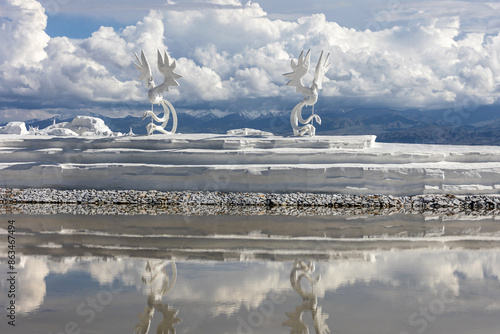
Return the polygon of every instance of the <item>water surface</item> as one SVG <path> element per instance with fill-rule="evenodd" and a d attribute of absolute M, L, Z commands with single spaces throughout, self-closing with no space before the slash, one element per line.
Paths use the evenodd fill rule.
<path fill-rule="evenodd" d="M 0 333 L 158 333 L 242 333 L 498 333 L 500 310 L 500 227 L 495 216 L 470 216 L 404 215 L 275 216 L 121 215 L 5 215 L 0 216 L 5 228 L 8 220 L 15 220 L 17 260 L 16 327 L 8 326 L 5 314 L 0 324 Z M 6 310 L 8 299 L 7 270 L 1 269 L 1 309 Z M 7 230 L 3 229 L 1 245 L 3 265 L 7 264 Z"/>

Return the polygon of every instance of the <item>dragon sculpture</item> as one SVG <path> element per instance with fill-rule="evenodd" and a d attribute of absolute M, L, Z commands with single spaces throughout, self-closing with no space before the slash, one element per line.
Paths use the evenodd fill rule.
<path fill-rule="evenodd" d="M 292 58 L 291 63 L 292 72 L 283 74 L 284 77 L 290 80 L 287 84 L 287 86 L 296 87 L 296 92 L 302 93 L 304 96 L 303 100 L 296 105 L 293 109 L 290 118 L 290 122 L 295 136 L 303 136 L 308 133 L 311 137 L 315 135 L 315 128 L 313 125 L 313 120 L 316 120 L 321 125 L 321 119 L 318 115 L 314 114 L 314 105 L 318 99 L 318 90 L 322 89 L 322 83 L 325 78 L 324 75 L 330 66 L 329 61 L 330 54 L 328 53 L 325 58 L 323 51 L 322 51 L 315 70 L 315 74 L 313 82 L 310 88 L 305 86 L 302 81 L 303 76 L 307 73 L 310 65 L 310 51 L 309 49 L 305 56 L 303 51 L 300 53 L 297 64 Z M 302 114 L 302 108 L 305 106 L 312 106 L 312 115 L 306 119 L 303 119 Z M 299 121 L 303 125 L 299 125 Z"/>
<path fill-rule="evenodd" d="M 144 113 L 143 119 L 151 115 L 151 122 L 147 126 L 148 135 L 151 135 L 155 131 L 167 134 L 175 134 L 177 127 L 177 117 L 176 112 L 171 103 L 164 99 L 162 93 L 165 91 L 169 91 L 169 87 L 180 86 L 176 79 L 182 78 L 182 76 L 174 72 L 176 65 L 175 59 L 171 64 L 166 51 L 163 58 L 162 54 L 158 49 L 158 59 L 157 63 L 159 72 L 164 76 L 164 82 L 156 87 L 149 64 L 143 50 L 141 50 L 141 58 L 135 52 L 136 62 L 134 62 L 135 67 L 141 72 L 139 79 L 144 81 L 145 85 L 149 88 L 148 97 L 152 105 L 152 108 Z M 160 118 L 154 113 L 153 108 L 154 104 L 158 104 L 162 106 L 164 111 L 163 117 Z M 171 131 L 166 131 L 165 129 L 170 117 L 171 112 L 173 122 Z M 159 125 L 155 124 L 153 120 L 162 123 Z"/>

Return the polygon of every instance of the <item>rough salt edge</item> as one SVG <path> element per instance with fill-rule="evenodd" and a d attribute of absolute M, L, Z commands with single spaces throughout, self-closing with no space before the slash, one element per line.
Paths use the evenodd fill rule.
<path fill-rule="evenodd" d="M 484 217 L 491 217 L 500 216 L 500 210 L 467 210 L 456 208 L 423 209 L 403 208 L 361 208 L 307 207 L 277 206 L 273 207 L 251 206 L 203 205 L 151 205 L 145 204 L 141 205 L 91 204 L 35 204 L 18 203 L 14 204 L 0 204 L 0 215 L 9 214 L 42 215 L 68 214 L 73 215 L 166 215 L 201 216 L 229 215 L 234 216 L 319 216 L 354 216 L 406 214 L 422 214 L 431 220 L 438 216 L 455 217 L 462 220 L 464 215 L 472 220 Z"/>
<path fill-rule="evenodd" d="M 375 209 L 402 208 L 417 211 L 444 209 L 458 209 L 463 211 L 494 210 L 500 209 L 500 196 L 494 195 L 420 195 L 411 196 L 371 195 L 356 195 L 313 193 L 259 193 L 192 191 L 169 191 L 105 190 L 59 190 L 47 188 L 38 189 L 34 188 L 18 189 L 0 188 L 0 204 L 50 204 L 137 205 L 194 205 L 220 206 L 293 207 L 301 208 L 316 207 L 341 208 L 360 208 Z"/>

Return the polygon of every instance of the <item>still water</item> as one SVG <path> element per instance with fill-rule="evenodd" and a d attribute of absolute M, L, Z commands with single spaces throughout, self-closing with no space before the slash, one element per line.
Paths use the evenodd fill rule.
<path fill-rule="evenodd" d="M 1 244 L 2 261 L 0 333 L 246 333 L 443 333 L 500 333 L 500 227 L 495 215 L 474 216 L 459 214 L 448 216 L 415 214 L 365 215 L 148 215 L 2 214 Z M 15 225 L 15 275 L 8 274 L 8 221 Z M 9 325 L 8 306 L 15 299 L 15 326 Z M 15 276 L 15 298 L 8 297 L 11 276 Z"/>

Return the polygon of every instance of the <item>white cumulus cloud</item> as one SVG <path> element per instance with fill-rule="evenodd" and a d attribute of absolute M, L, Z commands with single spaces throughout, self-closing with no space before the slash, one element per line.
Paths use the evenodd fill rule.
<path fill-rule="evenodd" d="M 103 26 L 86 39 L 73 39 L 65 37 L 50 38 L 45 32 L 47 16 L 42 5 L 36 0 L 8 0 L 1 9 L 0 98 L 4 110 L 59 108 L 86 108 L 106 113 L 109 104 L 127 101 L 139 107 L 147 104 L 146 89 L 137 78 L 139 74 L 133 65 L 135 52 L 145 51 L 157 82 L 161 80 L 156 68 L 156 50 L 166 50 L 177 62 L 176 72 L 184 77 L 178 81 L 181 86 L 164 95 L 181 107 L 189 108 L 191 103 L 257 98 L 271 101 L 279 96 L 297 100 L 302 98 L 287 86 L 282 74 L 290 71 L 290 59 L 297 57 L 301 50 L 313 49 L 311 59 L 313 68 L 321 50 L 331 53 L 331 68 L 327 74 L 330 79 L 323 86 L 320 99 L 342 99 L 344 103 L 356 105 L 381 105 L 400 108 L 435 108 L 472 100 L 478 104 L 496 104 L 500 91 L 500 34 L 489 31 L 466 31 L 462 29 L 463 11 L 453 11 L 454 15 L 447 15 L 439 4 L 428 5 L 418 16 L 408 5 L 396 7 L 385 20 L 397 23 L 374 31 L 343 27 L 320 13 L 289 20 L 270 18 L 258 2 L 243 3 L 237 0 L 170 2 L 152 10 L 141 20 L 120 30 Z M 476 6 L 473 13 L 490 18 L 494 15 Z M 403 15 L 412 19 L 404 23 L 397 24 Z M 313 77 L 310 73 L 304 80 L 309 85 Z M 442 14 L 432 18 L 429 12 Z"/>

